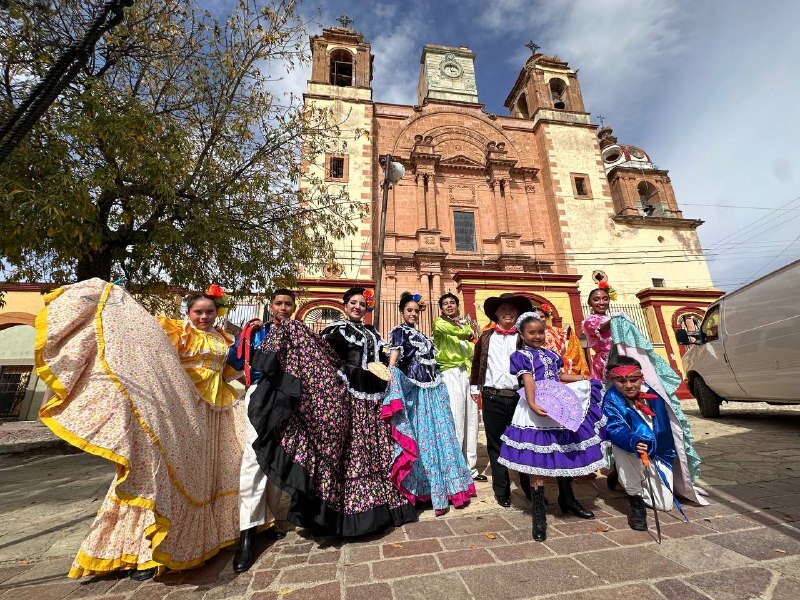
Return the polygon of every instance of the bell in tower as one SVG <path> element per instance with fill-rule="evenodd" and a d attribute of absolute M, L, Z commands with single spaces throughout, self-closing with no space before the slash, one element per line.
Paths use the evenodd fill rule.
<path fill-rule="evenodd" d="M 340 26 L 323 29 L 322 34 L 311 38 L 312 63 L 311 79 L 308 83 L 308 93 L 315 95 L 356 98 L 371 100 L 371 89 L 373 58 L 370 46 L 361 33 L 351 26 L 353 22 L 349 17 L 343 16 L 338 19 Z"/>

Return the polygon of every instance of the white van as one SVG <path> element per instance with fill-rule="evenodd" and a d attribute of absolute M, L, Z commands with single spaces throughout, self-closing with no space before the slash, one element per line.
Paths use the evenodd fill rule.
<path fill-rule="evenodd" d="M 688 386 L 698 402 L 701 414 L 705 417 L 719 417 L 721 401 L 764 401 L 772 403 L 800 403 L 800 259 L 722 297 L 708 308 L 698 334 L 691 334 L 682 329 L 675 332 L 679 343 L 692 345 L 683 357 Z"/>

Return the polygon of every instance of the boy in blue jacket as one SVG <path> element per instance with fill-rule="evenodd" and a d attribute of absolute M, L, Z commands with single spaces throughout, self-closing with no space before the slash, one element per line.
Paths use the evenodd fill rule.
<path fill-rule="evenodd" d="M 647 527 L 645 504 L 663 511 L 669 511 L 673 504 L 673 462 L 676 456 L 675 444 L 665 401 L 644 383 L 641 364 L 631 357 L 617 356 L 607 364 L 607 377 L 613 384 L 604 395 L 603 412 L 607 418 L 606 429 L 612 444 L 612 451 L 619 475 L 619 480 L 629 497 L 628 524 L 633 530 L 646 531 Z M 647 454 L 653 466 L 645 472 L 641 454 Z M 649 478 L 655 497 L 650 498 L 650 487 L 644 477 Z"/>

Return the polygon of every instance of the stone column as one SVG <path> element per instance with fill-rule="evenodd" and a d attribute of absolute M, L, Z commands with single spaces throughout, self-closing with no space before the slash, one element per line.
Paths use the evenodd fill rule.
<path fill-rule="evenodd" d="M 424 178 L 427 176 L 418 172 L 415 179 L 416 185 L 415 194 L 417 214 L 417 229 L 422 229 L 426 228 L 425 217 Z"/>
<path fill-rule="evenodd" d="M 430 300 L 431 304 L 437 301 L 442 294 L 441 273 L 433 273 L 432 279 Z"/>

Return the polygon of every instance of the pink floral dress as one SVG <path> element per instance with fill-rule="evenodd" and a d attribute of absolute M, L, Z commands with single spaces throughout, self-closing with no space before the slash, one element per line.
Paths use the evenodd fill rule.
<path fill-rule="evenodd" d="M 612 345 L 611 331 L 601 331 L 600 326 L 609 321 L 611 317 L 607 315 L 597 314 L 592 314 L 582 321 L 582 327 L 586 336 L 589 347 L 593 350 L 593 356 L 590 368 L 592 377 L 602 381 L 604 380 L 605 369 L 609 356 Z"/>

